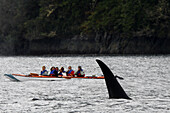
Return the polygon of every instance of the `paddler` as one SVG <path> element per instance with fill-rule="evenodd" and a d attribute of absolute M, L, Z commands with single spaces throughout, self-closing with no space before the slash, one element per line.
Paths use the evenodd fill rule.
<path fill-rule="evenodd" d="M 50 76 L 54 76 L 55 74 L 55 67 L 51 67 L 50 71 L 51 69 Z"/>
<path fill-rule="evenodd" d="M 57 66 L 55 69 L 57 72 L 58 73 L 59 72 L 59 68 Z"/>
<path fill-rule="evenodd" d="M 65 73 L 64 68 L 62 66 L 61 68 L 58 75 L 61 76 L 63 76 L 63 73 Z"/>
<path fill-rule="evenodd" d="M 75 75 L 74 76 L 74 71 L 73 71 L 71 66 L 69 66 L 68 69 L 67 73 L 66 71 L 67 76 L 69 76 L 74 77 Z"/>
<path fill-rule="evenodd" d="M 56 66 L 54 73 L 55 76 L 58 77 L 59 68 L 57 67 Z"/>
<path fill-rule="evenodd" d="M 81 66 L 78 66 L 78 69 L 76 73 L 74 74 L 78 76 L 76 77 L 84 77 L 85 75 L 85 74 Z"/>
<path fill-rule="evenodd" d="M 40 74 L 41 75 L 48 75 L 48 71 L 47 71 L 45 66 L 42 66 L 42 70 Z"/>

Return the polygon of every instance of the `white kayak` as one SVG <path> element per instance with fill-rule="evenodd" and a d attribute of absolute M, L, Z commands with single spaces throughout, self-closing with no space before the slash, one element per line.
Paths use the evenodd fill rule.
<path fill-rule="evenodd" d="M 76 79 L 74 78 L 79 79 L 104 79 L 104 76 L 100 76 L 96 77 L 97 76 L 92 76 L 78 77 L 73 77 L 63 76 L 61 77 L 49 76 L 37 75 L 39 74 L 28 75 L 14 74 L 5 74 L 3 75 L 13 81 L 54 81 L 66 79 L 74 79 L 72 78 Z"/>

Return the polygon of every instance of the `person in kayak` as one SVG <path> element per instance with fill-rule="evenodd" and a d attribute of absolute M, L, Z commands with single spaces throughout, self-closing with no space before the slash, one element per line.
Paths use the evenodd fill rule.
<path fill-rule="evenodd" d="M 58 77 L 58 73 L 59 71 L 58 67 L 56 67 L 54 73 L 55 76 Z"/>
<path fill-rule="evenodd" d="M 54 69 L 58 72 L 59 72 L 59 68 L 57 67 Z"/>
<path fill-rule="evenodd" d="M 78 66 L 78 69 L 76 73 L 74 74 L 78 76 L 76 77 L 84 77 L 85 75 L 85 74 L 81 66 Z"/>
<path fill-rule="evenodd" d="M 69 65 L 68 70 L 66 73 L 67 77 L 68 76 L 74 77 L 75 75 L 74 74 L 74 70 L 73 72 L 71 65 L 70 67 Z"/>
<path fill-rule="evenodd" d="M 50 71 L 51 69 L 50 76 L 54 76 L 55 74 L 55 67 L 51 67 Z"/>
<path fill-rule="evenodd" d="M 64 68 L 65 67 L 61 67 L 61 68 L 58 75 L 61 76 L 63 76 L 63 73 L 65 73 Z"/>
<path fill-rule="evenodd" d="M 47 71 L 45 66 L 42 66 L 42 70 L 40 74 L 41 75 L 48 75 L 48 71 Z"/>

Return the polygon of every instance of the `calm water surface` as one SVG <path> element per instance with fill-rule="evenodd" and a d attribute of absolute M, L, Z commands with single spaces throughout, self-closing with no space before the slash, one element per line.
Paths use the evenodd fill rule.
<path fill-rule="evenodd" d="M 149 113 L 152 112 L 156 112 L 160 113 L 165 112 L 170 112 L 170 56 L 104 56 L 102 57 L 0 57 L 0 112 L 7 112 L 11 113 L 20 112 L 82 112 L 126 112 L 130 113 L 145 112 Z M 124 89 L 127 93 L 133 100 L 115 99 L 108 99 L 108 95 L 104 80 L 80 80 L 72 79 L 68 80 L 64 79 L 60 81 L 42 81 L 12 82 L 7 79 L 2 75 L 5 73 L 10 73 L 27 74 L 31 72 L 38 73 L 40 72 L 42 66 L 45 65 L 49 71 L 51 66 L 56 66 L 60 67 L 62 66 L 66 68 L 71 65 L 75 71 L 80 64 L 87 74 L 102 74 L 101 70 L 95 61 L 96 58 L 103 60 L 110 68 L 114 74 L 116 74 L 124 78 L 124 80 L 118 80 Z M 34 101 L 32 99 L 38 99 Z"/>

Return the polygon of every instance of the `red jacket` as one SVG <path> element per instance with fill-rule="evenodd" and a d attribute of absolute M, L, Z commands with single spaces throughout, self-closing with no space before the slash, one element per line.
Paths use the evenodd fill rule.
<path fill-rule="evenodd" d="M 74 76 L 74 72 L 75 71 L 71 70 L 67 72 L 69 73 L 66 75 L 70 76 L 72 76 L 70 75 Z"/>

